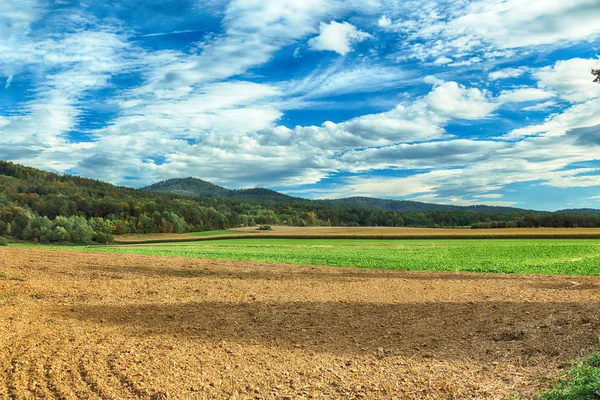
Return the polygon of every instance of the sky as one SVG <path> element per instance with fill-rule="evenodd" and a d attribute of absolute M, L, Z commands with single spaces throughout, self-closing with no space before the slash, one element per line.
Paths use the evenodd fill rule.
<path fill-rule="evenodd" d="M 600 0 L 287 0 L 1 0 L 0 5 L 0 159 L 52 171 L 79 175 L 137 188 L 165 179 L 193 176 L 230 188 L 266 187 L 299 197 L 324 198 L 366 196 L 460 205 L 487 204 L 546 210 L 587 207 L 600 209 L 600 85 L 592 82 L 591 68 L 600 68 Z"/>

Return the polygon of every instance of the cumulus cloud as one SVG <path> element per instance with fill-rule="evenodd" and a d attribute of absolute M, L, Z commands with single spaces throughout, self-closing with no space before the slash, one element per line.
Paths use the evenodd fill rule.
<path fill-rule="evenodd" d="M 448 64 L 453 62 L 454 61 L 450 58 L 443 56 L 434 61 L 434 64 L 439 65 L 443 65 Z"/>
<path fill-rule="evenodd" d="M 392 24 L 392 23 L 391 19 L 384 15 L 380 17 L 378 21 L 378 26 L 382 28 L 387 28 L 391 26 Z"/>
<path fill-rule="evenodd" d="M 498 1 L 494 0 L 482 0 L 477 2 L 469 1 L 444 2 L 432 1 L 419 2 L 407 1 L 401 5 L 393 6 L 388 1 L 385 5 L 396 13 L 388 12 L 395 20 L 393 27 L 403 38 L 406 43 L 398 56 L 403 59 L 436 60 L 448 57 L 454 60 L 453 67 L 474 65 L 477 59 L 486 60 L 504 59 L 525 54 L 532 46 L 550 46 L 557 47 L 580 41 L 591 41 L 600 37 L 600 4 L 595 0 L 578 0 L 549 3 L 545 0 L 537 0 L 526 2 L 515 0 Z M 508 70 L 504 72 L 492 72 L 491 79 L 501 79 L 514 76 L 517 70 Z"/>
<path fill-rule="evenodd" d="M 554 91 L 562 98 L 571 102 L 581 102 L 600 97 L 600 86 L 591 82 L 590 75 L 591 70 L 597 68 L 600 63 L 600 59 L 591 59 L 573 58 L 573 59 L 557 61 L 554 65 L 542 68 L 534 72 L 533 75 L 538 81 L 538 85 L 543 88 Z"/>
<path fill-rule="evenodd" d="M 496 107 L 490 99 L 490 94 L 477 88 L 467 88 L 455 82 L 445 82 L 428 94 L 424 100 L 427 105 L 433 110 L 449 118 L 466 119 L 480 119 L 489 115 Z"/>
<path fill-rule="evenodd" d="M 325 51 L 333 51 L 343 56 L 352 51 L 353 50 L 352 45 L 363 41 L 373 36 L 358 29 L 353 25 L 347 22 L 339 23 L 335 21 L 331 21 L 329 24 L 321 23 L 319 36 L 312 38 L 308 41 L 309 47 L 314 50 Z"/>
<path fill-rule="evenodd" d="M 488 0 L 479 2 L 470 3 L 464 10 L 464 15 L 454 19 L 445 24 L 441 24 L 424 29 L 422 34 L 427 35 L 443 31 L 446 35 L 467 38 L 462 46 L 473 46 L 477 39 L 484 40 L 500 48 L 516 48 L 534 45 L 551 44 L 558 42 L 583 40 L 596 37 L 600 34 L 600 4 L 594 0 L 580 0 L 549 3 L 544 0 L 537 0 L 526 2 L 518 0 L 509 0 L 501 2 Z"/>

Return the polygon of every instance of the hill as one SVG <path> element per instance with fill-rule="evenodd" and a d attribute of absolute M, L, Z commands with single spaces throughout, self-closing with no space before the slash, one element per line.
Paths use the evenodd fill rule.
<path fill-rule="evenodd" d="M 231 190 L 200 179 L 188 177 L 180 179 L 172 179 L 154 184 L 144 188 L 142 190 L 182 196 L 195 197 L 225 198 L 264 203 L 311 204 L 318 206 L 340 209 L 353 208 L 364 208 L 376 210 L 400 212 L 460 211 L 465 211 L 481 213 L 509 213 L 531 211 L 517 208 L 480 205 L 467 206 L 447 205 L 401 200 L 394 200 L 364 197 L 352 197 L 348 198 L 312 201 L 307 199 L 289 196 L 269 189 L 259 188 L 235 190 Z"/>
<path fill-rule="evenodd" d="M 600 214 L 600 209 L 582 208 L 578 208 L 580 209 L 565 209 L 557 211 L 557 213 L 564 213 L 583 214 Z"/>
<path fill-rule="evenodd" d="M 269 189 L 261 188 L 254 188 L 231 190 L 197 178 L 188 177 L 186 178 L 176 178 L 156 183 L 140 189 L 144 191 L 189 197 L 197 197 L 220 198 L 236 199 L 242 201 L 273 202 L 283 201 L 287 202 L 302 201 L 303 199 L 293 197 Z"/>
<path fill-rule="evenodd" d="M 588 213 L 547 213 L 481 206 L 471 207 L 447 206 L 413 202 L 360 198 L 315 201 L 289 196 L 267 189 L 229 190 L 205 181 L 188 178 L 183 180 L 165 181 L 153 186 L 164 192 L 149 191 L 117 186 L 101 181 L 70 175 L 63 175 L 0 161 L 0 235 L 31 241 L 45 242 L 106 243 L 113 240 L 113 235 L 133 233 L 177 233 L 224 229 L 232 227 L 261 225 L 318 226 L 393 226 L 436 227 L 469 226 L 482 228 L 523 227 L 600 227 L 600 215 Z"/>
<path fill-rule="evenodd" d="M 401 212 L 418 212 L 441 211 L 465 211 L 489 213 L 509 213 L 531 211 L 517 208 L 482 205 L 463 206 L 428 203 L 404 200 L 394 200 L 364 197 L 353 197 L 327 201 L 332 203 L 343 204 L 385 210 Z"/>
<path fill-rule="evenodd" d="M 184 178 L 172 179 L 156 183 L 141 189 L 142 191 L 155 192 L 190 197 L 200 197 L 223 198 L 230 197 L 232 191 L 230 190 L 200 179 L 190 177 Z"/>

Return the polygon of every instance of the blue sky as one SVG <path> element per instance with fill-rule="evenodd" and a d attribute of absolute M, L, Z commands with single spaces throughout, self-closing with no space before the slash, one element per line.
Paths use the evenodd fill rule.
<path fill-rule="evenodd" d="M 600 85 L 592 83 L 591 68 L 600 68 L 600 2 L 596 0 L 477 0 L 360 0 L 232 0 L 116 0 L 97 2 L 73 0 L 3 0 L 0 4 L 0 158 L 57 172 L 66 172 L 136 187 L 171 178 L 193 176 L 232 188 L 262 186 L 309 198 L 369 196 L 454 204 L 493 204 L 548 210 L 579 207 L 600 208 Z"/>

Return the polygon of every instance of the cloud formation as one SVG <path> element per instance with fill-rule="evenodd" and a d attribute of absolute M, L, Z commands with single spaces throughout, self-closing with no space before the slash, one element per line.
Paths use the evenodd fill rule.
<path fill-rule="evenodd" d="M 319 35 L 309 40 L 308 44 L 311 49 L 319 51 L 333 51 L 343 56 L 352 51 L 352 45 L 355 43 L 359 43 L 373 36 L 365 32 L 360 31 L 353 25 L 347 22 L 339 23 L 335 21 L 331 21 L 329 24 L 321 23 L 319 30 L 320 31 Z"/>
<path fill-rule="evenodd" d="M 107 11 L 104 5 L 54 4 L 48 2 L 5 0 L 0 7 L 0 158 L 61 172 L 72 172 L 121 184 L 140 186 L 164 179 L 192 175 L 232 187 L 264 186 L 321 196 L 366 195 L 465 204 L 483 203 L 552 208 L 555 204 L 529 204 L 526 195 L 508 191 L 515 185 L 531 185 L 548 190 L 571 188 L 584 206 L 600 188 L 599 134 L 600 85 L 592 84 L 589 69 L 600 67 L 600 60 L 594 52 L 600 42 L 600 14 L 597 0 L 562 2 L 494 0 L 444 2 L 436 0 L 374 1 L 309 0 L 298 2 L 243 0 L 198 3 L 181 0 L 186 16 L 167 8 L 140 7 L 135 17 L 126 3 Z"/>

